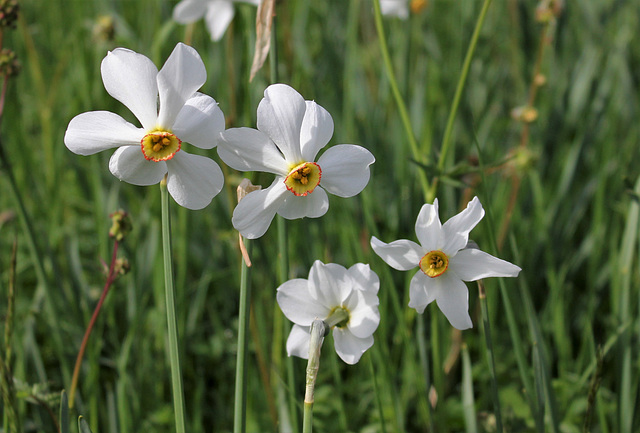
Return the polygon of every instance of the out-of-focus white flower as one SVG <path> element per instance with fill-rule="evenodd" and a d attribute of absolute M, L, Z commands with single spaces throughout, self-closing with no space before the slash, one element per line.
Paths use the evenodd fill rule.
<path fill-rule="evenodd" d="M 112 148 L 118 148 L 111 158 L 109 165 L 110 171 L 119 179 L 135 185 L 152 185 L 161 181 L 167 173 L 167 189 L 178 204 L 190 209 L 203 209 L 221 189 L 224 181 L 220 167 L 211 159 L 181 151 L 182 143 L 186 142 L 204 149 L 210 149 L 216 146 L 218 136 L 224 128 L 224 115 L 212 97 L 196 92 L 206 81 L 205 67 L 197 51 L 179 42 L 160 72 L 149 58 L 127 49 L 117 48 L 105 57 L 101 65 L 102 80 L 108 93 L 129 108 L 143 126 L 138 128 L 118 115 L 105 111 L 95 111 L 79 114 L 70 121 L 64 139 L 65 145 L 75 154 L 88 155 Z"/>
<path fill-rule="evenodd" d="M 381 13 L 386 16 L 395 16 L 402 19 L 407 19 L 409 16 L 409 0 L 379 0 L 380 2 Z"/>
<path fill-rule="evenodd" d="M 364 148 L 356 145 L 342 144 L 331 147 L 315 162 L 318 151 L 327 144 L 333 133 L 333 120 L 328 112 L 314 101 L 305 101 L 299 93 L 289 86 L 275 83 L 266 89 L 257 111 L 257 129 L 245 128 L 231 128 L 222 133 L 218 148 L 219 157 L 229 166 L 239 171 L 263 171 L 275 174 L 276 178 L 268 188 L 248 194 L 235 208 L 232 221 L 234 226 L 244 236 L 251 239 L 258 238 L 265 233 L 276 213 L 287 219 L 322 216 L 328 211 L 329 203 L 325 190 L 340 197 L 350 197 L 359 193 L 367 185 L 370 176 L 369 167 L 375 160 L 372 154 Z"/>
<path fill-rule="evenodd" d="M 464 210 L 441 225 L 438 213 L 438 203 L 436 198 L 433 205 L 427 204 L 423 205 L 416 222 L 415 229 L 420 245 L 409 240 L 399 240 L 386 244 L 375 237 L 371 238 L 371 246 L 380 257 L 394 269 L 406 271 L 420 266 L 420 271 L 415 274 L 410 283 L 410 301 L 409 306 L 422 313 L 427 305 L 435 300 L 453 327 L 463 330 L 473 326 L 468 311 L 468 290 L 463 281 L 474 281 L 489 277 L 516 277 L 521 269 L 517 266 L 488 254 L 475 248 L 467 248 L 469 233 L 484 216 L 484 211 L 478 197 L 474 198 Z"/>
<path fill-rule="evenodd" d="M 177 22 L 183 24 L 188 24 L 196 21 L 204 16 L 206 26 L 213 41 L 217 41 L 221 39 L 234 16 L 235 12 L 233 3 L 238 2 L 243 2 L 252 4 L 258 6 L 261 0 L 183 0 L 175 6 L 173 13 L 173 19 Z"/>
<path fill-rule="evenodd" d="M 372 335 L 379 325 L 380 318 L 378 307 L 379 278 L 367 265 L 358 263 L 348 269 L 336 264 L 324 264 L 319 261 L 315 261 L 310 271 L 308 279 L 293 279 L 281 285 L 277 290 L 277 301 L 285 316 L 294 323 L 286 344 L 288 354 L 307 359 L 309 354 L 310 326 L 315 319 L 323 320 L 328 327 L 332 328 L 336 352 L 345 363 L 352 364 L 357 363 L 365 351 L 373 345 L 374 339 Z"/>

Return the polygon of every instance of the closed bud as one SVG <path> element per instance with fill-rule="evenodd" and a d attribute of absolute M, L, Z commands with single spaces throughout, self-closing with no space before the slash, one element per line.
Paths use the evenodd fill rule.
<path fill-rule="evenodd" d="M 0 0 L 0 28 L 15 28 L 15 23 L 18 17 L 19 7 L 17 0 Z"/>
<path fill-rule="evenodd" d="M 132 229 L 132 223 L 128 213 L 123 210 L 119 210 L 109 215 L 112 220 L 112 225 L 109 231 L 109 236 L 120 242 L 124 239 Z"/>

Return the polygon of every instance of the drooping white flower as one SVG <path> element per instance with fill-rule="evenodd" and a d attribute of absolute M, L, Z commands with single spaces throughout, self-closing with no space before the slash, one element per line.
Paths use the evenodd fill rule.
<path fill-rule="evenodd" d="M 258 6 L 262 0 L 183 0 L 175 6 L 173 13 L 173 19 L 177 22 L 183 24 L 188 24 L 196 21 L 204 16 L 206 26 L 213 41 L 217 41 L 221 39 L 234 16 L 235 12 L 233 3 L 238 2 L 243 2 L 252 4 Z"/>
<path fill-rule="evenodd" d="M 277 290 L 277 301 L 284 315 L 294 323 L 286 344 L 288 354 L 307 359 L 309 352 L 310 330 L 311 323 L 316 319 L 322 320 L 332 329 L 336 352 L 345 363 L 352 364 L 357 363 L 365 351 L 372 346 L 374 341 L 373 334 L 379 324 L 380 318 L 378 307 L 379 278 L 367 265 L 358 263 L 348 269 L 336 264 L 324 264 L 319 261 L 315 261 L 310 271 L 308 279 L 292 279 L 281 285 Z"/>
<path fill-rule="evenodd" d="M 325 190 L 340 197 L 350 197 L 359 193 L 367 185 L 370 176 L 369 167 L 375 160 L 372 154 L 361 146 L 346 144 L 335 145 L 323 153 L 316 162 L 317 152 L 327 144 L 333 133 L 333 120 L 328 112 L 314 101 L 305 101 L 299 93 L 289 86 L 275 83 L 266 89 L 257 110 L 257 129 L 245 128 L 231 128 L 222 133 L 218 148 L 219 157 L 229 166 L 239 171 L 263 171 L 275 174 L 276 178 L 268 188 L 248 194 L 235 208 L 232 221 L 234 226 L 244 236 L 251 239 L 260 237 L 265 233 L 276 213 L 287 219 L 322 216 L 328 211 L 329 203 Z"/>
<path fill-rule="evenodd" d="M 474 198 L 464 210 L 441 225 L 438 213 L 438 203 L 436 198 L 433 205 L 427 204 L 423 205 L 416 222 L 415 229 L 420 245 L 409 240 L 399 240 L 386 244 L 375 237 L 371 238 L 371 246 L 376 253 L 393 268 L 404 271 L 419 267 L 420 269 L 411 280 L 409 306 L 422 313 L 428 304 L 435 300 L 453 327 L 463 330 L 473 326 L 468 311 L 468 290 L 463 281 L 473 281 L 490 277 L 516 277 L 521 269 L 517 266 L 488 254 L 475 248 L 467 248 L 469 233 L 484 216 L 484 211 L 478 197 Z"/>
<path fill-rule="evenodd" d="M 394 16 L 403 19 L 407 19 L 409 16 L 409 0 L 379 0 L 380 2 L 381 13 L 386 16 Z"/>
<path fill-rule="evenodd" d="M 109 165 L 110 171 L 119 179 L 135 185 L 152 185 L 161 181 L 167 173 L 167 189 L 178 204 L 190 209 L 203 209 L 221 189 L 224 181 L 221 169 L 214 160 L 180 150 L 184 141 L 206 150 L 216 146 L 219 134 L 224 128 L 224 115 L 212 97 L 196 92 L 206 81 L 205 67 L 197 51 L 179 42 L 159 72 L 150 59 L 129 49 L 117 48 L 105 57 L 101 65 L 102 80 L 108 93 L 129 108 L 141 123 L 142 128 L 138 128 L 118 115 L 107 111 L 95 111 L 79 114 L 70 121 L 64 139 L 65 145 L 75 154 L 88 155 L 112 148 L 118 148 L 112 156 Z"/>

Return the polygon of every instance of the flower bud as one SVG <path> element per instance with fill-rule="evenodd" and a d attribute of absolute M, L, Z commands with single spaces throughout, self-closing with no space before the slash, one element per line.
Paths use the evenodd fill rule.
<path fill-rule="evenodd" d="M 0 28 L 15 28 L 15 23 L 18 17 L 19 7 L 17 0 L 0 0 Z"/>
<path fill-rule="evenodd" d="M 21 65 L 16 56 L 15 52 L 9 49 L 4 48 L 0 52 L 0 75 L 6 77 L 12 77 L 18 75 L 21 69 Z"/>
<path fill-rule="evenodd" d="M 109 231 L 109 236 L 120 242 L 125 238 L 132 229 L 132 223 L 128 213 L 123 210 L 119 210 L 109 215 L 112 220 L 112 225 Z"/>

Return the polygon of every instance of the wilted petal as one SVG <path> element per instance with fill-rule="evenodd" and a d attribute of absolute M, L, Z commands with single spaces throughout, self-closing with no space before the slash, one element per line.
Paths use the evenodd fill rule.
<path fill-rule="evenodd" d="M 445 239 L 445 243 L 442 248 L 443 252 L 448 255 L 453 255 L 459 250 L 465 247 L 468 241 L 469 233 L 478 223 L 484 217 L 484 211 L 478 197 L 474 198 L 463 211 L 451 218 L 443 224 L 443 228 Z"/>
<path fill-rule="evenodd" d="M 340 265 L 332 263 L 324 264 L 317 259 L 312 266 L 309 275 L 309 292 L 314 299 L 319 303 L 330 309 L 343 305 L 343 303 L 351 293 L 350 280 L 346 269 Z"/>
<path fill-rule="evenodd" d="M 329 201 L 326 192 L 320 187 L 316 187 L 314 191 L 306 196 L 297 196 L 291 193 L 287 195 L 281 208 L 278 210 L 278 214 L 287 219 L 294 219 L 306 217 L 315 218 L 319 217 L 325 214 L 329 207 Z"/>
<path fill-rule="evenodd" d="M 463 249 L 450 259 L 449 267 L 458 277 L 465 281 L 475 281 L 479 279 L 491 277 L 516 277 L 522 268 L 477 249 Z"/>
<path fill-rule="evenodd" d="M 469 296 L 467 287 L 454 273 L 446 272 L 441 276 L 434 279 L 440 286 L 436 300 L 438 306 L 453 327 L 462 330 L 471 328 L 473 325 L 468 312 L 469 306 Z"/>
<path fill-rule="evenodd" d="M 101 73 L 105 88 L 110 95 L 128 107 L 141 123 L 145 130 L 151 130 L 156 126 L 157 114 L 157 91 L 156 77 L 158 73 L 157 69 L 153 62 L 145 56 L 124 48 L 118 48 L 108 53 L 101 63 Z"/>
<path fill-rule="evenodd" d="M 160 108 L 157 122 L 159 127 L 171 130 L 178 114 L 185 104 L 206 81 L 206 70 L 203 62 L 195 49 L 182 43 L 178 43 L 160 71 L 157 75 L 157 82 L 160 104 Z"/>
<path fill-rule="evenodd" d="M 377 294 L 379 289 L 380 284 L 378 275 L 374 272 L 373 272 L 368 264 L 357 263 L 349 268 L 348 272 L 354 284 L 353 288 L 367 293 Z"/>
<path fill-rule="evenodd" d="M 340 358 L 347 364 L 354 364 L 359 361 L 363 353 L 373 345 L 374 341 L 373 335 L 366 338 L 359 338 L 355 336 L 348 330 L 335 327 L 333 331 L 334 342 L 336 351 Z"/>
<path fill-rule="evenodd" d="M 228 165 L 236 170 L 243 171 L 264 171 L 285 176 L 288 174 L 288 164 L 276 146 L 266 134 L 260 131 L 250 128 L 242 127 L 244 128 L 232 128 L 225 131 L 221 134 L 219 141 L 218 153 L 221 159 Z"/>
<path fill-rule="evenodd" d="M 365 338 L 373 334 L 380 322 L 380 315 L 378 309 L 378 305 L 379 301 L 377 295 L 370 293 L 358 291 L 353 291 L 346 306 L 349 311 L 349 320 L 346 327 L 358 338 Z"/>
<path fill-rule="evenodd" d="M 80 155 L 90 155 L 108 149 L 128 145 L 139 146 L 142 138 L 145 134 L 143 130 L 134 126 L 126 121 L 121 117 L 113 113 L 104 111 L 95 111 L 80 114 L 74 117 L 70 122 L 67 128 L 64 138 L 64 142 L 67 148 L 73 152 Z"/>
<path fill-rule="evenodd" d="M 286 317 L 293 322 L 302 326 L 310 326 L 313 321 L 317 318 L 322 320 L 329 316 L 330 309 L 322 305 L 311 297 L 308 286 L 308 281 L 305 279 L 294 279 L 286 282 L 277 289 L 277 301 L 280 308 Z"/>
<path fill-rule="evenodd" d="M 373 236 L 371 240 L 371 245 L 375 253 L 383 259 L 388 264 L 395 269 L 403 271 L 409 270 L 419 266 L 420 261 L 426 252 L 422 247 L 414 242 L 407 240 L 399 240 L 386 244 Z"/>
<path fill-rule="evenodd" d="M 139 146 L 124 146 L 117 149 L 110 159 L 109 168 L 112 174 L 121 180 L 135 185 L 144 186 L 153 185 L 159 183 L 167 172 L 167 164 L 163 161 L 159 162 L 149 161 L 145 159 Z"/>
<path fill-rule="evenodd" d="M 193 97 L 189 98 L 178 114 L 172 129 L 172 131 L 178 138 L 195 146 L 205 149 L 210 149 L 216 146 L 218 142 L 219 134 L 224 131 L 225 125 L 224 116 L 216 101 L 209 96 L 197 92 Z"/>
<path fill-rule="evenodd" d="M 213 41 L 217 41 L 221 39 L 233 18 L 235 12 L 232 3 L 227 0 L 214 0 L 209 2 L 209 3 L 205 17 L 205 23 L 208 30 Z"/>
<path fill-rule="evenodd" d="M 410 283 L 410 301 L 408 305 L 410 308 L 414 308 L 419 314 L 423 313 L 426 306 L 437 298 L 440 288 L 436 280 L 442 277 L 434 278 L 430 278 L 420 270 L 415 274 Z"/>
<path fill-rule="evenodd" d="M 444 242 L 444 235 L 438 213 L 438 202 L 435 198 L 433 205 L 427 204 L 423 205 L 419 213 L 415 226 L 415 231 L 419 241 L 422 246 L 427 252 L 430 251 L 442 249 Z"/>
<path fill-rule="evenodd" d="M 209 158 L 180 151 L 167 163 L 168 171 L 167 187 L 168 191 L 178 204 L 189 209 L 196 210 L 204 208 L 210 203 L 214 196 L 218 194 L 222 188 L 224 182 L 224 178 L 221 170 L 217 163 Z"/>
<path fill-rule="evenodd" d="M 183 24 L 188 24 L 196 21 L 205 15 L 206 8 L 206 2 L 202 0 L 183 0 L 176 5 L 173 11 L 173 19 L 177 22 Z"/>
<path fill-rule="evenodd" d="M 261 237 L 267 230 L 279 207 L 283 204 L 286 194 L 291 194 L 286 188 L 282 178 L 278 177 L 269 188 L 252 192 L 248 194 L 239 202 L 234 211 L 232 221 L 233 226 L 245 237 L 249 239 L 255 239 Z"/>
<path fill-rule="evenodd" d="M 360 146 L 343 144 L 334 146 L 329 149 L 319 158 L 318 163 L 322 170 L 322 175 L 321 184 L 328 192 L 341 197 L 351 197 L 361 192 L 368 183 L 370 176 L 369 166 L 376 161 L 372 154 L 366 149 Z"/>
<path fill-rule="evenodd" d="M 306 110 L 306 103 L 300 94 L 290 86 L 282 84 L 275 84 L 269 86 L 264 93 L 264 97 L 259 104 L 257 112 L 257 125 L 258 129 L 268 135 L 278 147 L 289 163 L 294 164 L 302 162 L 300 143 L 301 126 Z"/>
<path fill-rule="evenodd" d="M 296 356 L 304 359 L 308 359 L 310 339 L 310 327 L 304 327 L 294 324 L 287 340 L 286 349 L 289 356 Z"/>
<path fill-rule="evenodd" d="M 301 128 L 300 137 L 302 157 L 303 161 L 314 161 L 318 151 L 328 143 L 334 132 L 334 124 L 331 115 L 322 107 L 313 101 L 305 101 L 306 105 L 306 109 Z"/>

